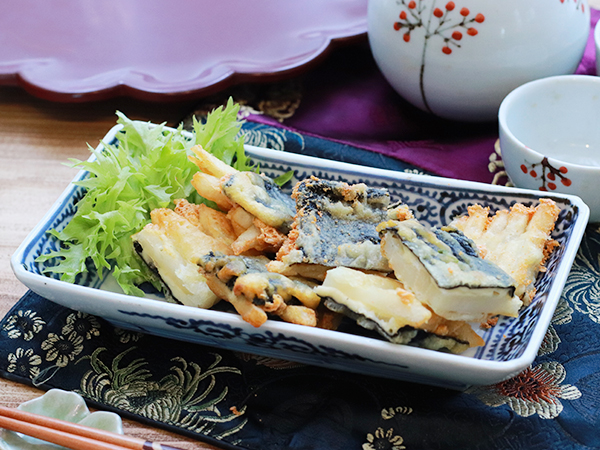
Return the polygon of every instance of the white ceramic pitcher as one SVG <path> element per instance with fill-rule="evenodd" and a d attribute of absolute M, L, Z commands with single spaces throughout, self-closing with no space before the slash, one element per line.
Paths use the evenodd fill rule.
<path fill-rule="evenodd" d="M 416 106 L 444 118 L 463 121 L 490 121 L 496 119 L 500 102 L 510 91 L 528 81 L 549 76 L 574 73 L 583 55 L 590 29 L 590 13 L 587 0 L 368 0 L 368 26 L 369 40 L 375 60 L 384 75 L 399 94 Z"/>

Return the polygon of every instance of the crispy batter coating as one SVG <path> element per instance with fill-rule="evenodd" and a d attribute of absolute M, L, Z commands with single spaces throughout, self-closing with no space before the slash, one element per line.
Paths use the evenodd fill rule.
<path fill-rule="evenodd" d="M 232 249 L 236 255 L 244 254 L 251 250 L 255 250 L 258 252 L 264 252 L 273 253 L 277 252 L 285 240 L 285 235 L 280 232 L 275 228 L 264 223 L 258 219 L 254 218 L 252 225 L 241 234 L 237 238 L 232 244 Z"/>
<path fill-rule="evenodd" d="M 257 327 L 266 321 L 267 317 L 266 313 L 274 314 L 289 322 L 310 326 L 317 326 L 317 319 L 315 310 L 320 303 L 320 299 L 313 290 L 314 284 L 305 280 L 289 278 L 279 274 L 268 272 L 266 266 L 269 260 L 263 256 L 253 257 L 210 254 L 201 259 L 199 263 L 210 287 L 216 295 L 232 304 L 242 317 L 246 321 Z M 257 314 L 256 309 L 260 310 L 265 314 Z"/>
<path fill-rule="evenodd" d="M 212 176 L 218 178 L 238 172 L 237 170 L 219 159 L 207 151 L 200 145 L 194 145 L 191 149 L 195 156 L 189 156 L 189 160 L 196 164 L 201 172 Z"/>
<path fill-rule="evenodd" d="M 228 211 L 227 216 L 231 223 L 237 238 L 240 235 L 249 228 L 253 225 L 254 216 L 246 211 L 239 205 L 234 205 L 232 209 Z"/>
<path fill-rule="evenodd" d="M 315 264 L 303 264 L 303 263 L 288 265 L 280 261 L 272 261 L 266 266 L 270 272 L 279 273 L 286 276 L 295 277 L 300 277 L 314 280 L 322 282 L 325 278 L 327 271 L 332 268 L 326 266 Z"/>
<path fill-rule="evenodd" d="M 314 289 L 316 284 L 322 283 L 330 269 L 340 266 L 389 273 L 387 255 L 382 255 L 376 225 L 390 219 L 402 222 L 415 218 L 407 205 L 389 206 L 389 193 L 384 189 L 371 188 L 362 183 L 352 185 L 340 182 L 326 181 L 313 177 L 298 183 L 291 199 L 269 178 L 253 172 L 241 172 L 224 163 L 198 145 L 192 148 L 193 155 L 188 158 L 200 168 L 191 184 L 201 196 L 215 203 L 220 212 L 205 205 L 195 205 L 183 200 L 176 200 L 175 210 L 159 209 L 152 212 L 153 227 L 158 227 L 175 242 L 177 249 L 197 263 L 206 279 L 206 284 L 215 295 L 231 303 L 244 320 L 258 328 L 272 314 L 292 323 L 336 329 L 343 315 L 324 307 Z M 516 280 L 516 292 L 527 305 L 535 293 L 534 283 L 538 273 L 545 270 L 544 263 L 558 243 L 550 238 L 560 210 L 552 200 L 542 199 L 536 208 L 516 203 L 509 211 L 499 211 L 492 216 L 489 209 L 475 204 L 468 208 L 468 215 L 455 220 L 452 224 L 475 242 L 482 257 L 496 264 Z M 484 344 L 481 338 L 466 322 L 449 320 L 432 312 L 431 318 L 410 332 L 419 330 L 419 339 L 428 332 L 429 348 L 444 348 L 450 339 L 456 341 L 456 350 Z M 271 261 L 263 255 L 276 253 L 277 261 Z M 495 320 L 487 320 L 486 325 L 493 326 Z"/>
<path fill-rule="evenodd" d="M 313 290 L 311 286 L 304 282 L 277 274 L 266 272 L 257 272 L 240 275 L 236 282 L 232 291 L 237 295 L 242 295 L 256 303 L 264 303 L 275 302 L 280 303 L 280 300 L 287 303 L 294 299 L 296 299 L 309 308 L 314 309 L 318 306 L 320 299 Z M 270 310 L 276 310 L 277 308 L 270 308 Z M 274 300 L 275 297 L 279 297 L 279 299 Z"/>
<path fill-rule="evenodd" d="M 550 236 L 554 228 L 560 209 L 552 199 L 542 198 L 536 207 L 527 207 L 517 202 L 508 210 L 500 210 L 490 217 L 488 208 L 484 208 L 479 205 L 473 205 L 468 208 L 468 214 L 454 221 L 453 225 L 474 241 L 479 247 L 483 258 L 495 263 L 513 277 L 516 281 L 516 292 L 526 305 L 530 303 L 535 294 L 534 283 L 539 272 L 544 270 L 544 264 L 551 252 L 558 244 Z"/>
<path fill-rule="evenodd" d="M 292 195 L 296 202 L 296 215 L 286 242 L 282 246 L 277 254 L 277 260 L 289 266 L 296 264 L 312 264 L 331 267 L 341 266 L 385 271 L 389 270 L 387 261 L 382 257 L 379 244 L 380 239 L 375 226 L 387 217 L 387 208 L 389 204 L 389 193 L 386 189 L 369 188 L 364 183 L 350 184 L 343 182 L 322 180 L 314 176 L 299 182 L 294 188 Z"/>
<path fill-rule="evenodd" d="M 233 203 L 221 190 L 221 184 L 220 179 L 208 174 L 201 172 L 196 172 L 193 177 L 191 183 L 198 193 L 198 194 L 207 199 L 214 202 L 222 211 L 228 211 L 233 207 Z"/>
<path fill-rule="evenodd" d="M 220 190 L 226 195 L 233 204 L 238 204 L 255 217 L 259 219 L 264 223 L 277 229 L 284 233 L 288 232 L 295 213 L 294 201 L 276 185 L 273 180 L 266 176 L 252 172 L 237 172 L 221 178 Z"/>
<path fill-rule="evenodd" d="M 185 218 L 202 231 L 213 238 L 218 239 L 230 246 L 237 238 L 227 214 L 216 210 L 204 204 L 193 204 L 184 199 L 175 200 L 175 212 Z"/>
<path fill-rule="evenodd" d="M 208 235 L 195 226 L 189 221 L 172 210 L 165 208 L 160 208 L 152 211 L 151 214 L 152 223 L 161 228 L 184 254 L 190 256 L 185 258 L 193 262 L 197 258 L 212 251 L 216 251 L 225 254 L 232 254 L 230 246 L 220 240 Z"/>

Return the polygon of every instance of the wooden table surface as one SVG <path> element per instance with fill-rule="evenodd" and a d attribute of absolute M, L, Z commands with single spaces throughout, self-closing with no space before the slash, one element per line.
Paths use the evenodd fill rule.
<path fill-rule="evenodd" d="M 27 290 L 15 277 L 10 267 L 10 258 L 19 245 L 52 205 L 76 174 L 76 170 L 63 165 L 70 158 L 87 159 L 89 155 L 87 143 L 95 147 L 106 133 L 116 122 L 115 110 L 123 111 L 129 118 L 176 125 L 193 109 L 193 104 L 151 104 L 124 99 L 118 99 L 96 103 L 68 104 L 53 103 L 37 99 L 18 88 L 0 87 L 0 318 L 4 316 Z M 126 434 L 186 449 L 215 449 L 215 447 L 168 432 L 151 428 L 133 421 L 124 421 L 124 428 Z M 0 406 L 15 407 L 23 402 L 42 395 L 43 391 L 0 378 Z"/>

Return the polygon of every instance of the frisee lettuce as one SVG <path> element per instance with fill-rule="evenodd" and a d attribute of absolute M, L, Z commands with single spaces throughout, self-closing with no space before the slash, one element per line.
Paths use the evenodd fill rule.
<path fill-rule="evenodd" d="M 60 274 L 61 280 L 74 283 L 77 276 L 87 271 L 87 263 L 91 260 L 101 279 L 109 270 L 126 294 L 143 296 L 143 292 L 138 286 L 144 282 L 150 282 L 158 287 L 157 279 L 133 249 L 131 236 L 150 222 L 150 213 L 154 208 L 171 207 L 174 199 L 185 198 L 192 202 L 202 201 L 191 185 L 191 179 L 198 169 L 188 158 L 192 146 L 198 144 L 225 162 L 240 170 L 257 170 L 249 161 L 244 151 L 243 138 L 239 135 L 242 123 L 236 118 L 240 107 L 230 99 L 225 107 L 218 107 L 208 115 L 205 122 L 193 120 L 193 131 L 191 139 L 184 133 L 181 126 L 174 131 L 165 128 L 164 124 L 153 126 L 147 123 L 128 119 L 124 114 L 117 112 L 118 122 L 124 127 L 117 134 L 117 143 L 113 145 L 104 143 L 104 150 L 89 149 L 96 156 L 94 161 L 70 160 L 70 166 L 89 171 L 90 177 L 76 183 L 87 190 L 84 196 L 77 204 L 77 212 L 62 231 L 52 230 L 51 234 L 61 242 L 61 248 L 36 258 L 41 262 L 55 259 L 56 264 L 45 271 Z"/>

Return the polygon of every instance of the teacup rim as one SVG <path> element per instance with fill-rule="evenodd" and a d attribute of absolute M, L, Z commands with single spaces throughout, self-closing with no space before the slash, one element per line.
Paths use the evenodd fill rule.
<path fill-rule="evenodd" d="M 595 172 L 600 171 L 600 166 L 592 166 L 572 162 L 552 156 L 548 156 L 541 152 L 527 145 L 520 139 L 516 137 L 507 123 L 508 111 L 512 103 L 523 95 L 523 92 L 547 84 L 568 83 L 570 84 L 574 82 L 596 84 L 600 89 L 600 76 L 577 74 L 559 75 L 541 78 L 527 82 L 519 86 L 506 95 L 500 105 L 498 112 L 498 125 L 501 130 L 524 150 L 538 157 L 558 162 L 563 165 L 579 170 Z M 597 26 L 595 32 L 600 37 L 600 27 Z"/>

